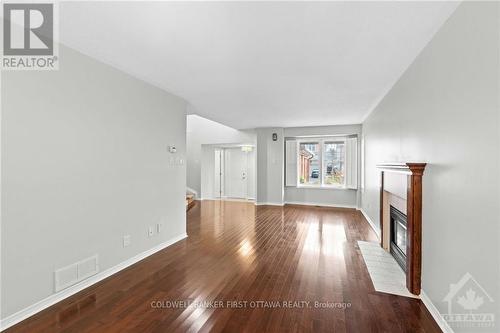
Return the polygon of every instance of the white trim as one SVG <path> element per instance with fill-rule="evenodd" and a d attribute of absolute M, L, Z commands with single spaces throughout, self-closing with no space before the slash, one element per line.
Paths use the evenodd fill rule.
<path fill-rule="evenodd" d="M 254 199 L 250 198 L 247 199 L 243 198 L 237 198 L 223 197 L 223 198 L 205 199 L 206 200 L 224 201 L 235 202 L 242 202 L 253 203 L 254 201 Z"/>
<path fill-rule="evenodd" d="M 298 185 L 298 177 L 296 174 L 298 171 L 298 163 L 299 159 L 298 150 L 298 145 L 297 141 L 293 140 L 285 140 L 285 185 L 286 187 L 290 186 L 294 187 Z"/>
<path fill-rule="evenodd" d="M 451 333 L 455 332 L 453 330 L 448 324 L 437 308 L 435 306 L 430 299 L 422 289 L 421 291 L 420 298 L 423 303 L 434 319 L 444 333 Z"/>
<path fill-rule="evenodd" d="M 365 211 L 361 208 L 359 208 L 360 211 L 363 215 L 373 230 L 377 235 L 379 238 L 381 237 L 380 232 L 380 230 L 371 219 Z"/>
<path fill-rule="evenodd" d="M 297 188 L 307 188 L 311 187 L 314 188 L 339 189 L 344 189 L 348 188 L 347 179 L 348 178 L 344 177 L 344 183 L 339 185 L 338 184 L 332 185 L 325 185 L 324 178 L 327 168 L 325 164 L 325 144 L 328 142 L 333 142 L 335 143 L 342 142 L 346 148 L 343 155 L 345 168 L 344 170 L 347 174 L 347 143 L 348 137 L 346 136 L 341 137 L 335 136 L 322 136 L 318 137 L 314 137 L 298 139 L 296 140 L 297 146 L 296 154 L 297 156 L 297 162 L 296 166 L 297 170 L 296 180 Z M 308 143 L 317 143 L 319 147 L 319 151 L 316 153 L 319 157 L 319 184 L 301 184 L 300 181 L 300 171 L 299 173 L 300 163 L 299 159 L 300 153 L 300 145 Z M 351 188 L 356 190 L 358 188 Z M 357 133 L 356 135 L 356 141 L 357 139 Z"/>
<path fill-rule="evenodd" d="M 255 200 L 252 198 L 245 199 L 243 198 L 231 198 L 223 197 L 221 198 L 201 198 L 198 200 L 203 201 L 221 201 L 240 202 L 244 202 L 253 203 Z"/>
<path fill-rule="evenodd" d="M 308 202 L 302 202 L 290 201 L 286 201 L 285 204 L 299 205 L 310 206 L 330 207 L 333 208 L 342 208 L 357 209 L 357 206 L 355 205 L 349 205 L 329 204 L 324 203 Z"/>
<path fill-rule="evenodd" d="M 284 206 L 284 203 L 268 202 L 255 202 L 255 205 L 258 206 L 262 205 L 279 206 Z"/>
<path fill-rule="evenodd" d="M 287 186 L 287 188 L 306 189 L 328 190 L 342 190 L 340 191 L 347 190 L 359 190 L 356 188 L 349 188 L 345 186 L 335 185 L 309 185 L 305 184 L 307 185 Z"/>
<path fill-rule="evenodd" d="M 217 200 L 222 200 L 221 198 L 209 197 L 202 197 L 201 199 L 201 197 L 197 200 L 202 201 L 208 201 L 206 200 L 210 201 Z"/>
<path fill-rule="evenodd" d="M 345 167 L 346 171 L 345 180 L 346 178 L 345 184 L 347 188 L 358 190 L 358 173 L 359 169 L 358 164 L 358 136 L 353 136 L 355 137 L 350 137 L 346 138 L 345 147 L 345 153 L 346 151 L 345 160 Z"/>
<path fill-rule="evenodd" d="M 357 135 L 357 133 L 353 133 L 349 134 L 345 133 L 347 134 L 321 134 L 307 135 L 285 136 L 284 140 L 295 140 L 305 138 L 328 138 L 347 137 L 353 135 Z M 352 125 L 356 126 L 362 125 L 362 123 L 357 123 L 359 124 L 352 124 Z"/>
<path fill-rule="evenodd" d="M 143 252 L 136 255 L 108 269 L 90 277 L 89 278 L 58 292 L 19 311 L 1 320 L 0 321 L 0 332 L 20 322 L 45 309 L 67 298 L 116 273 L 171 245 L 187 237 L 186 232 Z"/>

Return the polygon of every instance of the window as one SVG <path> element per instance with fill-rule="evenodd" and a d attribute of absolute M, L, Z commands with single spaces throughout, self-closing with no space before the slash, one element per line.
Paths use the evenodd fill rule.
<path fill-rule="evenodd" d="M 305 187 L 358 189 L 357 176 L 358 178 L 358 142 L 357 135 L 350 135 L 348 136 L 331 136 L 307 138 L 287 138 L 285 141 L 285 187 Z"/>
<path fill-rule="evenodd" d="M 303 185 L 320 185 L 321 182 L 320 173 L 321 160 L 320 155 L 320 146 L 319 142 L 305 142 L 299 144 L 299 156 L 298 167 L 299 183 Z"/>
<path fill-rule="evenodd" d="M 315 187 L 346 187 L 346 138 L 319 138 L 304 140 L 299 140 L 296 147 L 297 165 L 296 163 L 298 187 L 306 187 L 310 186 Z M 288 151 L 291 152 L 290 148 Z"/>
<path fill-rule="evenodd" d="M 345 143 L 336 141 L 325 141 L 323 147 L 324 147 L 323 154 L 324 165 L 323 182 L 324 185 L 330 185 L 345 186 Z"/>

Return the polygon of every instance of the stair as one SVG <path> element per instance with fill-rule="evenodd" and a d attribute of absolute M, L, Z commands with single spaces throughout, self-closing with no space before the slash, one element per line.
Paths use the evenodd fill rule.
<path fill-rule="evenodd" d="M 192 194 L 186 194 L 186 211 L 188 211 L 194 206 L 196 202 L 195 203 L 194 195 Z"/>

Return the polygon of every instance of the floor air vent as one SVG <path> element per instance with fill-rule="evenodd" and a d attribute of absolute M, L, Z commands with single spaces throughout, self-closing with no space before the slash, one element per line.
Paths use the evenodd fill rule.
<path fill-rule="evenodd" d="M 98 255 L 93 256 L 88 258 L 64 267 L 56 270 L 55 273 L 55 291 L 58 292 L 87 278 L 98 273 L 99 269 L 98 262 Z"/>

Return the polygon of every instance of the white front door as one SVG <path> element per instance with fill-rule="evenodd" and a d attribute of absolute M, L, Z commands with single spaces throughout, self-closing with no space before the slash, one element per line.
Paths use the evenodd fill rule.
<path fill-rule="evenodd" d="M 247 181 L 248 177 L 247 172 L 247 153 L 242 151 L 241 148 L 229 148 L 224 150 L 225 168 L 225 182 L 224 180 L 225 188 L 224 195 L 229 198 L 242 198 L 246 199 L 248 195 Z"/>

